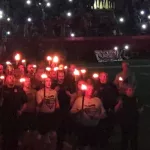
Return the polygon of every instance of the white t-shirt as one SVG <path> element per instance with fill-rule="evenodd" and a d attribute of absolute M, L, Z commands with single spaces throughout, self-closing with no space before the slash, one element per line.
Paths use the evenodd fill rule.
<path fill-rule="evenodd" d="M 42 103 L 39 109 L 40 112 L 48 113 L 52 113 L 54 112 L 56 108 L 56 104 L 58 103 L 57 92 L 55 90 L 49 89 L 51 90 L 46 90 L 45 93 L 45 99 L 44 96 L 44 89 L 42 89 L 38 91 L 36 96 L 38 105 L 40 103 Z"/>
<path fill-rule="evenodd" d="M 79 114 L 79 116 L 77 116 L 79 122 L 84 125 L 87 126 L 96 126 L 98 123 L 101 117 L 101 116 L 105 114 L 105 111 L 102 103 L 100 99 L 96 97 L 94 97 L 90 99 L 85 97 L 84 100 L 83 110 L 82 114 Z M 78 98 L 77 98 L 71 110 L 71 113 L 76 113 L 82 110 L 82 102 L 83 98 L 82 96 Z"/>

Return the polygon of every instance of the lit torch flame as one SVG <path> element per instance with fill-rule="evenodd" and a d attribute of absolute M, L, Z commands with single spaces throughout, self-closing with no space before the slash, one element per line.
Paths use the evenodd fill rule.
<path fill-rule="evenodd" d="M 54 71 L 58 71 L 58 69 L 60 68 L 56 67 L 55 66 Z"/>
<path fill-rule="evenodd" d="M 0 79 L 3 80 L 5 79 L 5 76 L 1 75 L 3 76 L 0 76 Z"/>
<path fill-rule="evenodd" d="M 68 70 L 68 66 L 64 66 L 65 71 L 67 68 Z"/>
<path fill-rule="evenodd" d="M 81 90 L 86 91 L 87 90 L 87 86 L 84 84 L 81 85 Z"/>
<path fill-rule="evenodd" d="M 121 77 L 119 77 L 119 81 L 123 81 L 123 78 Z"/>
<path fill-rule="evenodd" d="M 20 83 L 24 83 L 25 82 L 25 78 L 20 78 Z"/>
<path fill-rule="evenodd" d="M 52 57 L 51 56 L 47 56 L 47 61 L 51 61 L 52 59 Z"/>
<path fill-rule="evenodd" d="M 26 60 L 24 59 L 23 58 L 22 63 L 26 63 Z"/>
<path fill-rule="evenodd" d="M 46 79 L 48 77 L 47 74 L 42 74 L 41 77 L 42 79 Z"/>
<path fill-rule="evenodd" d="M 81 75 L 80 74 L 79 70 L 75 69 L 74 71 L 74 75 L 77 76 Z"/>
<path fill-rule="evenodd" d="M 46 71 L 51 71 L 51 68 L 50 67 L 46 67 Z"/>
<path fill-rule="evenodd" d="M 6 65 L 11 65 L 11 63 L 12 62 L 8 61 L 7 60 Z"/>
<path fill-rule="evenodd" d="M 81 71 L 82 74 L 85 74 L 86 72 L 85 68 L 84 70 L 83 68 Z"/>
<path fill-rule="evenodd" d="M 21 57 L 20 54 L 16 54 L 15 56 L 15 60 L 18 61 L 20 61 Z"/>
<path fill-rule="evenodd" d="M 100 76 L 96 73 L 94 73 L 93 76 L 94 79 L 96 79 Z"/>
<path fill-rule="evenodd" d="M 58 63 L 59 59 L 58 56 L 54 56 L 53 61 L 54 63 Z"/>

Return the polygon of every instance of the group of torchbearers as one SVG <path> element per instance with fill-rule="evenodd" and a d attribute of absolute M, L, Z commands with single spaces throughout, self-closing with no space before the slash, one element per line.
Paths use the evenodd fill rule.
<path fill-rule="evenodd" d="M 97 149 L 102 148 L 106 150 L 112 149 L 109 140 L 113 133 L 113 130 L 116 124 L 120 124 L 122 136 L 121 145 L 121 150 L 127 150 L 129 146 L 133 150 L 138 150 L 138 127 L 139 115 L 142 110 L 142 106 L 134 93 L 136 86 L 135 76 L 131 71 L 128 64 L 125 62 L 122 63 L 122 72 L 116 75 L 114 82 L 110 82 L 107 72 L 94 73 L 91 78 L 88 74 L 86 69 L 77 69 L 75 65 L 71 64 L 70 66 L 59 65 L 59 58 L 56 56 L 53 57 L 47 56 L 48 63 L 48 67 L 41 65 L 37 66 L 31 63 L 26 66 L 26 60 L 21 60 L 20 54 L 16 54 L 15 59 L 15 69 L 12 68 L 11 62 L 6 62 L 8 70 L 4 71 L 3 65 L 0 65 L 0 78 L 1 82 L 0 95 L 0 112 L 2 143 L 2 150 L 17 150 L 21 137 L 27 132 L 31 134 L 31 135 L 36 134 L 35 138 L 45 144 L 51 144 L 51 135 L 56 135 L 57 138 L 56 149 L 59 150 L 63 149 L 63 144 L 65 140 L 72 144 L 72 149 L 82 149 L 87 146 L 92 149 Z M 66 139 L 66 137 L 72 137 L 73 140 Z"/>

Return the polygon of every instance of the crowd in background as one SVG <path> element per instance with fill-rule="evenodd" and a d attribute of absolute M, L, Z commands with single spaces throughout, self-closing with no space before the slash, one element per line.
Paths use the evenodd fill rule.
<path fill-rule="evenodd" d="M 149 11 L 149 3 L 144 1 L 137 1 L 133 2 L 132 0 L 128 0 L 122 1 L 119 6 L 119 1 L 115 0 L 95 0 L 97 1 L 92 0 L 74 1 L 70 4 L 67 0 L 57 1 L 58 2 L 52 1 L 53 6 L 49 8 L 45 8 L 44 5 L 41 1 L 33 2 L 33 4 L 29 7 L 24 4 L 23 1 L 7 1 L 2 2 L 1 5 L 5 12 L 7 16 L 11 17 L 11 21 L 8 22 L 1 20 L 1 34 L 3 39 L 7 37 L 6 31 L 11 31 L 13 37 L 18 36 L 29 38 L 34 37 L 66 37 L 70 36 L 70 32 L 75 32 L 77 36 L 106 36 L 128 34 L 139 34 L 140 32 L 137 25 L 140 22 L 138 10 L 145 9 Z M 119 17 L 125 17 L 125 26 L 123 29 L 119 24 Z M 70 11 L 72 13 L 72 17 L 67 17 L 66 13 Z M 26 20 L 29 16 L 32 18 L 32 22 L 27 22 Z M 136 32 L 134 32 L 134 28 L 137 28 Z M 39 6 L 39 2 L 43 4 Z M 129 30 L 130 26 L 132 30 Z"/>
<path fill-rule="evenodd" d="M 23 64 L 19 64 L 14 68 L 8 65 L 6 71 L 1 64 L 0 66 L 1 92 L 0 107 L 1 118 L 2 148 L 4 150 L 17 149 L 19 139 L 27 132 L 31 135 L 36 134 L 35 138 L 46 145 L 51 143 L 50 135 L 57 135 L 57 140 L 56 149 L 61 150 L 63 147 L 63 142 L 67 141 L 66 136 L 73 137 L 73 141 L 68 141 L 72 144 L 72 149 L 81 149 L 88 145 L 92 149 L 102 148 L 106 150 L 111 150 L 110 137 L 112 136 L 114 127 L 118 124 L 120 125 L 122 135 L 121 144 L 121 150 L 127 150 L 129 146 L 133 150 L 138 150 L 138 133 L 139 115 L 142 110 L 142 106 L 139 101 L 139 99 L 135 96 L 134 92 L 136 88 L 136 81 L 134 73 L 131 71 L 128 63 L 124 62 L 122 64 L 122 71 L 116 75 L 114 82 L 109 82 L 109 75 L 105 72 L 100 72 L 98 76 L 91 77 L 83 71 L 80 76 L 75 76 L 76 66 L 72 64 L 68 69 L 61 66 L 59 70 L 45 70 L 45 66 L 41 63 L 36 69 L 36 66 L 32 64 L 27 64 L 27 72 Z"/>

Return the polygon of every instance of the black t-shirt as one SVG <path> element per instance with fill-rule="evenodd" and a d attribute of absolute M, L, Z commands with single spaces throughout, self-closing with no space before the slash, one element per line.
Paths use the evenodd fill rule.
<path fill-rule="evenodd" d="M 128 120 L 132 121 L 136 121 L 138 119 L 139 115 L 138 110 L 141 106 L 141 105 L 136 96 L 130 97 L 129 97 L 125 95 L 123 95 L 121 99 L 122 99 L 122 107 L 118 113 L 120 117 L 121 120 L 124 121 Z"/>
<path fill-rule="evenodd" d="M 68 111 L 70 108 L 70 98 L 66 93 L 66 91 L 68 91 L 72 94 L 73 93 L 75 93 L 75 88 L 76 90 L 75 86 L 76 85 L 72 83 L 72 85 L 69 84 L 64 82 L 63 84 L 58 84 L 58 82 L 56 86 L 60 87 L 59 88 L 58 94 L 58 98 L 60 106 L 60 110 L 61 109 Z"/>
<path fill-rule="evenodd" d="M 9 88 L 6 86 L 4 86 L 3 89 L 3 94 L 1 93 L 3 95 L 2 98 L 3 96 L 2 111 L 2 115 L 7 116 L 16 116 L 18 111 L 20 110 L 23 105 L 23 104 L 27 102 L 27 97 L 25 93 L 22 88 L 15 86 L 13 88 Z"/>
<path fill-rule="evenodd" d="M 114 109 L 114 108 L 117 103 L 117 99 L 119 95 L 117 88 L 114 84 L 110 83 L 105 83 L 107 84 L 100 84 L 98 88 L 97 95 L 102 101 L 103 103 L 103 105 L 106 110 L 110 109 Z"/>

